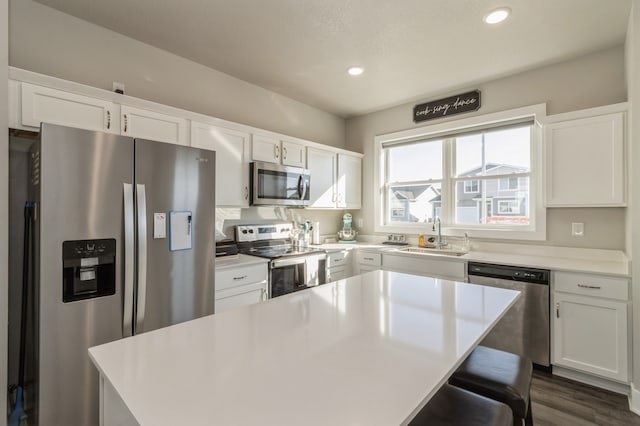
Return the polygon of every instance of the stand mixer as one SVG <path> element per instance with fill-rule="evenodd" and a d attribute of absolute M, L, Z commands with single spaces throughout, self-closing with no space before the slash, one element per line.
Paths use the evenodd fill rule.
<path fill-rule="evenodd" d="M 352 216 L 349 212 L 343 215 L 343 225 L 342 230 L 338 231 L 338 236 L 341 242 L 354 242 L 356 237 L 357 233 L 352 227 Z"/>

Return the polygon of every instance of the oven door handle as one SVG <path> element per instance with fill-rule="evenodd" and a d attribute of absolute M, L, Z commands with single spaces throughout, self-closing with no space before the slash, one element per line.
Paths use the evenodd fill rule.
<path fill-rule="evenodd" d="M 272 260 L 271 263 L 271 269 L 275 269 L 277 268 L 297 265 L 304 264 L 305 262 L 305 258 L 306 257 L 302 256 L 301 257 L 297 257 L 282 259 Z"/>

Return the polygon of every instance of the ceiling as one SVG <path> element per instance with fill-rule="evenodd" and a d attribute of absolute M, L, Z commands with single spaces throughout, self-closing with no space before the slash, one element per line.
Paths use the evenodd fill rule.
<path fill-rule="evenodd" d="M 359 115 L 407 102 L 425 101 L 474 84 L 618 45 L 624 42 L 631 0 L 249 0 L 36 0 L 41 3 L 278 93 L 343 117 Z M 481 20 L 488 11 L 505 5 L 513 10 L 508 21 L 490 27 Z M 364 66 L 366 72 L 358 77 L 351 77 L 345 71 L 352 65 Z"/>

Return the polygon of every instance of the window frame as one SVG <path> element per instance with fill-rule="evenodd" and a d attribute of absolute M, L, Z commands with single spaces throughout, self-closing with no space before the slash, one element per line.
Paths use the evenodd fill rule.
<path fill-rule="evenodd" d="M 422 139 L 435 139 L 440 134 L 460 133 L 478 128 L 479 132 L 520 120 L 533 119 L 530 144 L 531 156 L 530 172 L 522 175 L 529 177 L 529 225 L 467 225 L 455 223 L 455 195 L 455 186 L 457 182 L 471 179 L 453 176 L 453 164 L 455 157 L 455 144 L 445 143 L 443 147 L 443 170 L 450 175 L 443 176 L 442 193 L 451 196 L 453 202 L 447 202 L 441 205 L 443 235 L 462 236 L 466 231 L 471 237 L 521 240 L 544 240 L 546 236 L 546 210 L 544 202 L 542 135 L 542 124 L 546 116 L 546 104 L 540 104 L 520 108 L 461 119 L 449 119 L 440 123 L 387 134 L 378 135 L 374 138 L 375 148 L 374 180 L 375 184 L 374 199 L 374 231 L 382 233 L 401 233 L 416 234 L 431 230 L 431 225 L 423 222 L 395 224 L 385 223 L 385 174 L 386 169 L 384 145 Z M 522 177 L 516 173 L 513 177 Z"/>

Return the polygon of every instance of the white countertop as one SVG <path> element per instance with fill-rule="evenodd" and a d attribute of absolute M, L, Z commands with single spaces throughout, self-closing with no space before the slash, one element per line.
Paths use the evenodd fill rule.
<path fill-rule="evenodd" d="M 370 425 L 406 424 L 430 398 L 519 296 L 514 291 L 390 272 L 375 271 L 277 298 L 266 302 L 232 310 L 88 349 L 90 356 L 104 378 L 111 384 L 137 421 L 142 425 Z"/>
<path fill-rule="evenodd" d="M 368 242 L 359 242 L 352 244 L 331 243 L 314 246 L 328 251 L 342 248 L 355 249 L 378 249 L 385 252 L 401 254 L 419 259 L 426 256 L 453 261 L 466 262 L 470 261 L 547 269 L 559 271 L 579 272 L 630 277 L 630 262 L 623 252 L 612 250 L 570 248 L 566 247 L 543 246 L 516 244 L 482 244 L 461 256 L 441 255 L 436 253 L 427 255 L 423 254 L 407 253 L 400 251 L 401 247 Z"/>

